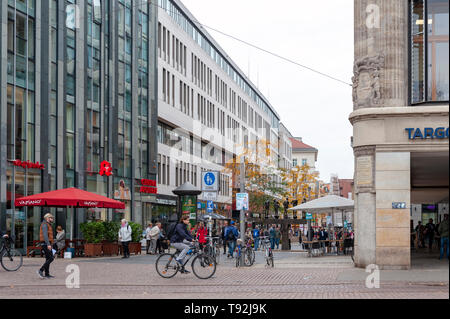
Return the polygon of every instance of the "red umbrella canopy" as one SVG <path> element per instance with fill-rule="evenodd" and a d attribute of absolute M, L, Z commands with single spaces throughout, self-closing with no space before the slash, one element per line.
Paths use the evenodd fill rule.
<path fill-rule="evenodd" d="M 101 208 L 110 208 L 123 209 L 125 208 L 125 204 L 121 202 L 93 193 L 75 188 L 67 188 L 33 195 L 19 198 L 15 200 L 15 206 L 19 207 L 26 206 L 35 206 L 58 207 L 68 207 L 68 206 L 84 208 L 94 207 Z"/>

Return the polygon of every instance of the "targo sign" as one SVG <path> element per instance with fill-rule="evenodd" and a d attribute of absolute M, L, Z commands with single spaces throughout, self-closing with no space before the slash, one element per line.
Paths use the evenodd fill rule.
<path fill-rule="evenodd" d="M 435 128 L 431 128 L 427 127 L 422 130 L 419 128 L 405 128 L 405 131 L 409 132 L 408 133 L 408 137 L 410 140 L 421 139 L 448 139 L 449 137 L 449 128 L 441 127 Z"/>

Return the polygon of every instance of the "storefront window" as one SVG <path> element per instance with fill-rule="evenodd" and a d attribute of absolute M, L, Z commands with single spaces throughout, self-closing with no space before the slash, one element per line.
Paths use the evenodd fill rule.
<path fill-rule="evenodd" d="M 411 37 L 410 41 L 411 63 L 410 67 L 411 79 L 411 100 L 412 104 L 430 101 L 449 101 L 449 3 L 445 0 L 411 0 Z"/>

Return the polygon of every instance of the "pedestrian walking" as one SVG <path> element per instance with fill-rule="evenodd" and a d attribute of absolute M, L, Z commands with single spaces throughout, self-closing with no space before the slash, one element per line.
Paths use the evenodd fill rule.
<path fill-rule="evenodd" d="M 151 239 L 150 246 L 151 247 L 150 250 L 151 254 L 156 254 L 157 246 L 157 242 L 160 236 L 161 229 L 162 227 L 160 222 L 157 222 L 154 227 L 150 230 L 150 241 Z"/>
<path fill-rule="evenodd" d="M 222 229 L 221 236 L 223 245 L 224 253 L 223 251 L 224 256 L 226 254 L 226 250 L 228 246 L 227 245 L 227 241 L 225 235 L 226 228 L 228 227 L 228 221 L 224 221 L 224 224 Z"/>
<path fill-rule="evenodd" d="M 433 220 L 434 219 L 430 218 L 428 223 L 426 224 L 425 229 L 425 234 L 428 240 L 428 245 L 429 251 L 431 254 L 432 250 L 433 244 L 436 228 L 433 222 Z"/>
<path fill-rule="evenodd" d="M 157 240 L 156 249 L 160 255 L 161 254 L 164 253 L 166 248 L 165 242 L 166 238 L 165 235 L 164 230 L 161 225 L 159 237 Z"/>
<path fill-rule="evenodd" d="M 440 251 L 440 255 L 439 259 L 442 259 L 444 255 L 444 246 L 446 246 L 446 254 L 448 259 L 449 257 L 449 222 L 448 218 L 449 216 L 450 215 L 446 214 L 444 216 L 444 220 L 440 223 L 439 227 L 439 231 L 441 238 Z"/>
<path fill-rule="evenodd" d="M 56 256 L 61 252 L 59 251 L 63 251 L 66 245 L 65 241 L 66 237 L 65 232 L 62 227 L 63 226 L 58 225 L 56 229 L 57 233 L 53 246 L 53 247 L 56 251 Z"/>
<path fill-rule="evenodd" d="M 281 233 L 280 228 L 279 226 L 275 228 L 275 243 L 278 250 L 279 248 L 279 246 L 281 238 Z"/>
<path fill-rule="evenodd" d="M 52 224 L 54 220 L 53 214 L 47 213 L 44 217 L 44 219 L 40 227 L 40 243 L 41 247 L 46 259 L 43 265 L 37 272 L 41 279 L 48 278 L 55 278 L 50 273 L 50 265 L 54 259 L 54 255 L 52 251 L 52 247 L 54 240 Z"/>
<path fill-rule="evenodd" d="M 239 233 L 237 229 L 234 225 L 234 221 L 231 221 L 229 226 L 225 229 L 225 236 L 228 246 L 229 251 L 227 257 L 233 258 L 234 253 L 236 246 L 236 242 L 239 237 Z"/>
<path fill-rule="evenodd" d="M 198 241 L 201 249 L 203 250 L 204 245 L 206 245 L 206 236 L 208 235 L 208 231 L 203 222 L 199 222 L 198 225 L 196 235 L 196 237 L 195 237 Z"/>
<path fill-rule="evenodd" d="M 294 232 L 292 228 L 290 226 L 288 233 L 288 245 L 290 251 L 291 249 L 291 244 L 294 236 Z"/>
<path fill-rule="evenodd" d="M 150 232 L 153 227 L 152 223 L 149 223 L 145 231 L 146 243 L 146 254 L 149 254 L 150 247 L 151 245 L 151 241 Z"/>
<path fill-rule="evenodd" d="M 256 225 L 255 228 L 252 233 L 254 243 L 254 247 L 255 251 L 257 251 L 259 247 L 260 235 L 260 231 L 258 225 Z"/>
<path fill-rule="evenodd" d="M 122 244 L 123 256 L 122 258 L 129 258 L 130 255 L 129 250 L 129 244 L 131 240 L 131 238 L 132 230 L 128 223 L 126 219 L 122 219 L 121 223 L 121 227 L 118 234 L 119 240 Z"/>
<path fill-rule="evenodd" d="M 418 224 L 415 229 L 417 235 L 418 247 L 419 248 L 423 248 L 425 247 L 424 238 L 424 233 L 425 227 L 423 226 L 421 221 L 418 221 Z"/>
<path fill-rule="evenodd" d="M 271 225 L 273 226 L 269 229 L 269 236 L 271 248 L 273 250 L 275 248 L 276 238 L 276 230 L 275 225 Z"/>

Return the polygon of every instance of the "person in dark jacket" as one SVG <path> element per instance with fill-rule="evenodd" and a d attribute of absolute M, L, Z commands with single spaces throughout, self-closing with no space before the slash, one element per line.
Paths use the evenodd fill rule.
<path fill-rule="evenodd" d="M 224 256 L 226 254 L 227 246 L 227 240 L 225 236 L 225 232 L 227 227 L 228 227 L 228 221 L 224 221 L 224 225 L 223 226 L 221 236 L 223 245 L 224 253 L 223 251 Z"/>
<path fill-rule="evenodd" d="M 429 252 L 431 252 L 435 235 L 436 227 L 433 222 L 433 219 L 431 218 L 430 217 L 428 225 L 427 223 L 425 227 L 425 232 L 426 236 L 428 239 L 428 244 Z"/>
<path fill-rule="evenodd" d="M 181 267 L 181 273 L 189 273 L 189 271 L 185 270 L 183 264 L 184 266 L 184 258 L 186 257 L 187 253 L 191 247 L 192 241 L 193 243 L 193 238 L 187 228 L 187 226 L 189 223 L 189 216 L 183 216 L 180 221 L 176 226 L 174 233 L 170 239 L 171 245 L 181 252 L 176 259 L 176 261 Z"/>
<path fill-rule="evenodd" d="M 54 259 L 54 255 L 52 251 L 52 247 L 54 240 L 52 224 L 54 219 L 53 215 L 48 213 L 44 216 L 44 220 L 40 227 L 40 243 L 45 256 L 46 260 L 42 267 L 37 271 L 38 274 L 41 279 L 48 278 L 55 278 L 49 272 L 49 268 L 51 263 Z M 45 276 L 44 274 L 45 271 Z"/>
<path fill-rule="evenodd" d="M 225 235 L 224 235 L 226 239 L 228 244 L 229 252 L 227 256 L 233 258 L 233 254 L 235 249 L 236 249 L 236 242 L 239 237 L 239 233 L 235 226 L 234 225 L 234 221 L 231 221 L 229 226 L 225 229 Z"/>

